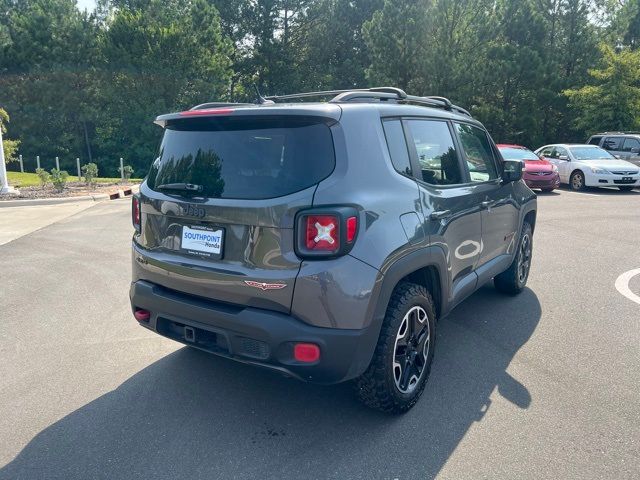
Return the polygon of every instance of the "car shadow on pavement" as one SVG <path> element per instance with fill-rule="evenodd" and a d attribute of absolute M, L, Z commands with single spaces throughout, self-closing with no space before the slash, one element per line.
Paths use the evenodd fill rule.
<path fill-rule="evenodd" d="M 1 479 L 32 479 L 233 478 L 432 478 L 440 471 L 467 432 L 492 408 L 491 396 L 498 394 L 525 411 L 533 401 L 526 387 L 505 372 L 517 351 L 529 340 L 541 318 L 541 307 L 534 292 L 526 288 L 518 297 L 503 296 L 487 285 L 458 307 L 449 317 L 439 322 L 435 359 L 430 380 L 421 401 L 407 414 L 400 416 L 385 415 L 359 405 L 349 384 L 322 386 L 301 383 L 272 373 L 187 348 L 180 349 L 138 372 L 118 387 L 57 421 L 34 437 L 13 461 L 0 470 Z"/>

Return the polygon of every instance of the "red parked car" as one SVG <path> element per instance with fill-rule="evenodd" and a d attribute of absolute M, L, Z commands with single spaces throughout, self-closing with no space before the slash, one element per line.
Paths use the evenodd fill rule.
<path fill-rule="evenodd" d="M 557 167 L 550 162 L 540 157 L 532 151 L 523 146 L 510 144 L 498 144 L 497 146 L 505 160 L 520 160 L 524 162 L 525 166 L 523 173 L 523 179 L 529 188 L 535 188 L 547 192 L 551 191 L 560 186 L 559 174 Z"/>

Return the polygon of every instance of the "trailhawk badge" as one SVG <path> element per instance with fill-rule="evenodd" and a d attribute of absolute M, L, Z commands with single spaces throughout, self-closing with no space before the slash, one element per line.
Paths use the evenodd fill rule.
<path fill-rule="evenodd" d="M 258 288 L 264 291 L 269 290 L 278 290 L 286 287 L 286 284 L 282 283 L 268 283 L 251 281 L 245 280 L 244 283 L 251 287 Z"/>

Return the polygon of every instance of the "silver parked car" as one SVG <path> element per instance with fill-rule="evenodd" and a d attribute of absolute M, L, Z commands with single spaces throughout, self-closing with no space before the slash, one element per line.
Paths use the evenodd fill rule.
<path fill-rule="evenodd" d="M 628 161 L 640 167 L 640 132 L 606 132 L 592 135 L 586 143 L 599 146 L 618 158 Z"/>

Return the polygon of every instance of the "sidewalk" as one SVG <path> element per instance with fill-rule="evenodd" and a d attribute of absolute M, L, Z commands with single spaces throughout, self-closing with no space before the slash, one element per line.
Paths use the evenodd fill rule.
<path fill-rule="evenodd" d="M 91 201 L 77 201 L 51 205 L 39 205 L 21 206 L 0 209 L 0 246 L 21 237 L 87 209 L 97 204 L 97 202 Z"/>

